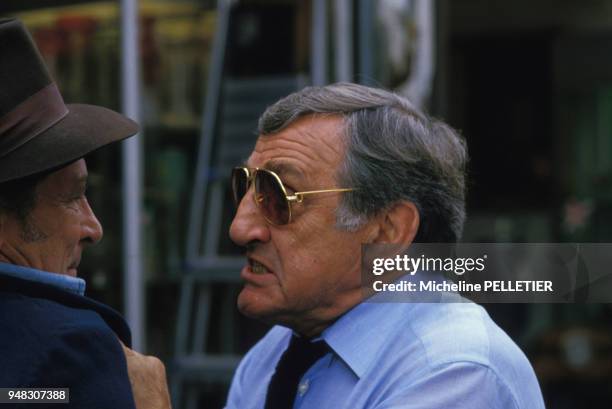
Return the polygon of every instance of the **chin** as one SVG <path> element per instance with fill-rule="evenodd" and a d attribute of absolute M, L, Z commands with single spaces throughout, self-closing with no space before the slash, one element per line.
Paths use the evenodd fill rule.
<path fill-rule="evenodd" d="M 78 270 L 75 268 L 71 268 L 67 270 L 65 274 L 66 275 L 74 277 L 77 277 L 78 273 Z"/>
<path fill-rule="evenodd" d="M 249 288 L 243 288 L 238 296 L 237 303 L 237 309 L 244 315 L 251 318 L 267 322 L 270 322 L 270 317 L 275 315 L 276 309 L 269 304 L 270 298 L 263 295 Z"/>

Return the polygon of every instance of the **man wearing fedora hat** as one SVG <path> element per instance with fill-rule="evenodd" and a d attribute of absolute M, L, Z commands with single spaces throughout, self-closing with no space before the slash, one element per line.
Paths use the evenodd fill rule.
<path fill-rule="evenodd" d="M 85 192 L 87 179 L 86 155 L 106 145 L 134 135 L 138 129 L 137 123 L 113 111 L 98 106 L 64 103 L 56 85 L 51 78 L 31 38 L 21 23 L 13 19 L 0 19 L 0 388 L 69 388 L 69 408 L 165 408 L 170 407 L 163 364 L 155 358 L 143 356 L 130 350 L 130 330 L 121 316 L 110 308 L 84 296 L 85 282 L 76 276 L 82 253 L 86 247 L 100 241 L 103 229 L 88 203 Z"/>

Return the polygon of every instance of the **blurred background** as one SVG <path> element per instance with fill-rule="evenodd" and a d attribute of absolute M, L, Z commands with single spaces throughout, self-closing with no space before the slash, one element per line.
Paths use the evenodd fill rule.
<path fill-rule="evenodd" d="M 134 331 L 137 349 L 159 356 L 167 363 L 175 408 L 222 408 L 230 378 L 240 357 L 268 328 L 240 316 L 235 307 L 241 251 L 232 245 L 226 233 L 232 213 L 227 182 L 228 170 L 247 156 L 255 140 L 256 120 L 265 107 L 279 98 L 308 84 L 351 81 L 395 90 L 461 131 L 468 143 L 471 159 L 466 242 L 612 242 L 612 2 L 605 0 L 261 0 L 147 0 L 99 1 L 77 0 L 22 0 L 0 2 L 0 17 L 20 17 L 32 33 L 67 102 L 95 103 L 126 112 L 128 100 L 142 125 L 133 156 L 125 155 L 121 146 L 108 147 L 87 158 L 91 173 L 89 198 L 105 229 L 105 239 L 85 256 L 80 272 L 87 281 L 89 295 L 126 313 Z M 494 318 L 527 353 L 537 373 L 548 408 L 610 408 L 612 399 L 612 309 L 609 304 L 501 304 L 485 306 Z M 138 217 L 124 218 L 126 202 L 134 204 Z M 136 180 L 124 177 L 136 169 Z"/>

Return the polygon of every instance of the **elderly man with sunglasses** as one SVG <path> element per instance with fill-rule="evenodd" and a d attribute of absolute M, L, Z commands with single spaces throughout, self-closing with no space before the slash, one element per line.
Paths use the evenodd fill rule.
<path fill-rule="evenodd" d="M 522 352 L 479 306 L 472 304 L 367 303 L 361 292 L 361 244 L 385 243 L 406 246 L 413 242 L 454 243 L 459 239 L 464 221 L 466 148 L 463 140 L 448 126 L 415 109 L 406 99 L 389 92 L 353 84 L 337 84 L 324 87 L 310 87 L 284 98 L 266 110 L 259 121 L 259 138 L 246 164 L 233 170 L 232 184 L 237 210 L 229 232 L 233 241 L 246 248 L 247 262 L 241 273 L 244 284 L 236 302 L 242 314 L 276 325 L 243 359 L 233 379 L 226 406 L 230 409 L 269 409 L 452 408 L 544 408 L 542 396 L 532 368 Z"/>

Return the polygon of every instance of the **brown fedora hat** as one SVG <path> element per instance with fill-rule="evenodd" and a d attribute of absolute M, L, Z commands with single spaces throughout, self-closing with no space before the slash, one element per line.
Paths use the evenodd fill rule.
<path fill-rule="evenodd" d="M 102 107 L 82 104 L 65 104 L 55 83 L 52 79 L 31 37 L 21 22 L 14 19 L 0 19 L 0 183 L 20 178 L 67 164 L 82 157 L 107 144 L 124 139 L 137 133 L 138 125 L 133 121 L 116 112 Z"/>

